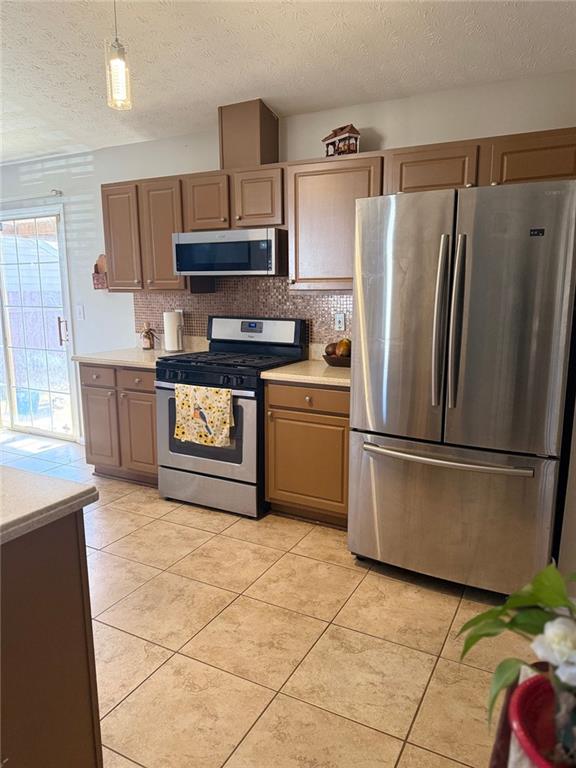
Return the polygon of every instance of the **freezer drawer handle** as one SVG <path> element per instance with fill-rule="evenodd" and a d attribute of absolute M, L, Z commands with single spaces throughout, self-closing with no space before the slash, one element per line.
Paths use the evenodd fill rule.
<path fill-rule="evenodd" d="M 496 466 L 475 464 L 452 461 L 417 455 L 386 448 L 369 443 L 364 443 L 363 446 L 364 451 L 377 455 L 381 455 L 405 461 L 428 465 L 454 469 L 463 471 L 496 474 L 517 477 L 521 477 L 534 478 L 534 470 L 530 468 L 519 468 L 504 466 Z"/>
<path fill-rule="evenodd" d="M 431 361 L 431 401 L 432 407 L 437 407 L 440 403 L 442 376 L 444 361 L 441 352 L 441 342 L 444 330 L 445 301 L 447 269 L 450 235 L 442 234 L 440 238 L 433 316 L 432 348 Z"/>
<path fill-rule="evenodd" d="M 464 286 L 461 284 L 464 273 L 466 250 L 466 235 L 458 233 L 450 315 L 450 323 L 448 347 L 448 390 L 447 394 L 448 408 L 452 409 L 456 407 L 457 383 L 459 363 L 456 358 L 459 354 L 461 339 L 462 311 Z"/>

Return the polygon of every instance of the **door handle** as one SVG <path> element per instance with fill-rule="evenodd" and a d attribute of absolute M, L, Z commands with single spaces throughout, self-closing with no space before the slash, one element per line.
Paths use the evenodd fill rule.
<path fill-rule="evenodd" d="M 448 381 L 447 392 L 448 408 L 452 409 L 456 407 L 457 389 L 457 383 L 459 368 L 459 354 L 462 319 L 463 291 L 462 279 L 464 272 L 466 253 L 466 234 L 458 233 L 450 314 L 450 324 L 448 344 Z"/>
<path fill-rule="evenodd" d="M 67 320 L 59 316 L 57 318 L 58 333 L 59 341 L 60 346 L 64 346 L 65 343 L 69 341 L 68 325 Z M 64 334 L 63 331 L 63 327 L 64 329 Z"/>
<path fill-rule="evenodd" d="M 363 443 L 363 450 L 369 453 L 375 454 L 410 462 L 444 468 L 449 468 L 462 471 L 503 475 L 507 476 L 533 478 L 534 476 L 534 470 L 530 468 L 512 467 L 497 465 L 486 465 L 446 460 L 413 454 L 392 449 L 386 448 L 369 443 Z"/>
<path fill-rule="evenodd" d="M 450 236 L 446 234 L 441 234 L 440 241 L 436 281 L 433 315 L 432 348 L 431 361 L 431 405 L 436 408 L 440 403 L 442 377 L 443 369 L 443 356 L 441 352 L 443 337 L 443 319 L 445 310 L 447 266 L 448 260 Z"/>

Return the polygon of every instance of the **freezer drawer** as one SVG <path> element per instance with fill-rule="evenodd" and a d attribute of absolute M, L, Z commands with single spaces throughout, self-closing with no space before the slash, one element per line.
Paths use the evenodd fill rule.
<path fill-rule="evenodd" d="M 350 436 L 349 548 L 355 553 L 410 570 L 498 592 L 508 593 L 520 587 L 550 560 L 551 528 L 557 482 L 558 460 L 529 458 L 383 438 L 354 431 Z"/>

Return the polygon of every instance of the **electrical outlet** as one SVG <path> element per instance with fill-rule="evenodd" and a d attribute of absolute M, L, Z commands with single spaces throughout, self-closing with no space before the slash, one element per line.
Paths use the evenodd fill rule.
<path fill-rule="evenodd" d="M 336 313 L 334 316 L 334 330 L 339 331 L 345 331 L 345 313 Z"/>

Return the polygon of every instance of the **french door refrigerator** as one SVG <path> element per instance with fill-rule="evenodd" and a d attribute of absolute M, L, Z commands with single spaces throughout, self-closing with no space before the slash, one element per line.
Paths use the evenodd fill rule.
<path fill-rule="evenodd" d="M 357 204 L 350 449 L 349 548 L 356 554 L 426 574 L 500 592 L 516 590 L 549 562 L 559 470 L 574 298 L 576 182 L 543 183 L 402 194 L 360 200 Z"/>

